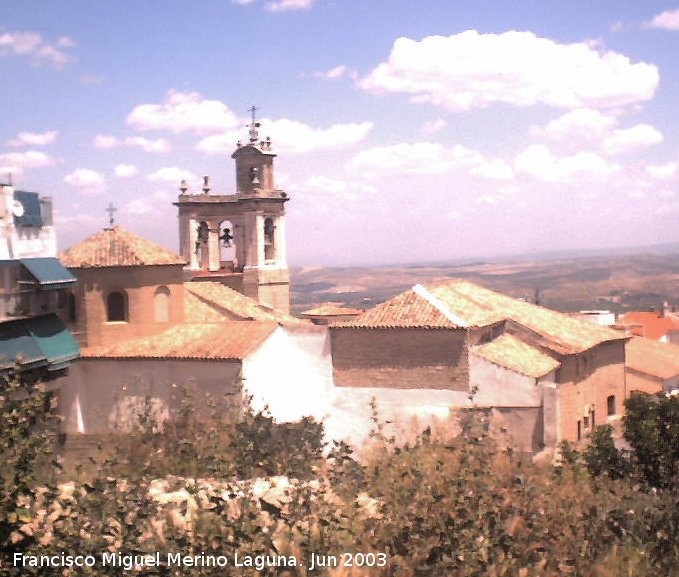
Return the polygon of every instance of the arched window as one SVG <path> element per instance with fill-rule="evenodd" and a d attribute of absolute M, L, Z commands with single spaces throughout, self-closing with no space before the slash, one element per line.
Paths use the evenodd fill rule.
<path fill-rule="evenodd" d="M 121 291 L 110 292 L 107 298 L 107 322 L 124 322 L 128 320 L 127 309 L 127 297 L 125 293 Z"/>
<path fill-rule="evenodd" d="M 272 218 L 266 218 L 264 222 L 264 240 L 265 260 L 275 260 L 275 230 L 274 223 Z"/>
<path fill-rule="evenodd" d="M 616 414 L 616 408 L 615 397 L 616 396 L 612 395 L 607 397 L 607 410 L 608 416 L 611 416 Z"/>
<path fill-rule="evenodd" d="M 169 322 L 169 306 L 170 290 L 165 286 L 159 286 L 156 290 L 154 296 L 154 314 L 155 322 L 160 323 Z"/>

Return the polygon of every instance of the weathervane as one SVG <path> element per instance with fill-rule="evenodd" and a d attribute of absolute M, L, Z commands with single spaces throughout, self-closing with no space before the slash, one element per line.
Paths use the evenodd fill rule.
<path fill-rule="evenodd" d="M 250 128 L 249 129 L 250 142 L 253 143 L 257 142 L 259 137 L 257 129 L 260 127 L 260 123 L 256 121 L 256 111 L 259 109 L 254 105 L 247 110 L 252 113 L 251 114 L 252 121 L 250 125 L 246 125 Z"/>
<path fill-rule="evenodd" d="M 117 210 L 112 203 L 109 203 L 109 205 L 105 210 L 109 215 L 109 228 L 107 229 L 112 229 L 114 224 L 114 214 Z"/>

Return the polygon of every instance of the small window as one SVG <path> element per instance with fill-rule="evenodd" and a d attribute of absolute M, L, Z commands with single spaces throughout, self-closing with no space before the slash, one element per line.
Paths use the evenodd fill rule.
<path fill-rule="evenodd" d="M 582 437 L 582 425 L 581 421 L 578 421 L 577 424 L 577 440 L 580 441 Z"/>
<path fill-rule="evenodd" d="M 612 395 L 607 397 L 607 412 L 608 416 L 612 416 L 616 414 L 616 408 L 615 397 L 616 396 Z"/>
<path fill-rule="evenodd" d="M 584 416 L 583 419 L 583 425 L 585 429 L 589 428 L 589 416 Z"/>
<path fill-rule="evenodd" d="M 118 291 L 110 292 L 107 298 L 107 322 L 127 322 L 127 298 L 124 292 Z"/>
<path fill-rule="evenodd" d="M 275 243 L 275 230 L 274 223 L 272 218 L 266 218 L 264 222 L 264 240 L 265 260 L 275 260 L 276 256 Z"/>
<path fill-rule="evenodd" d="M 74 323 L 77 321 L 76 302 L 76 298 L 74 293 L 70 292 L 68 296 L 68 318 L 69 322 Z"/>
<path fill-rule="evenodd" d="M 155 322 L 160 323 L 164 323 L 169 322 L 169 308 L 170 290 L 165 286 L 160 286 L 155 290 L 154 301 L 154 312 Z"/>

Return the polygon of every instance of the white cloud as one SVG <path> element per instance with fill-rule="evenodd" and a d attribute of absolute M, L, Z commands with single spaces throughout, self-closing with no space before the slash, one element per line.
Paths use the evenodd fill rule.
<path fill-rule="evenodd" d="M 43 146 L 48 145 L 54 142 L 57 136 L 57 131 L 49 131 L 44 133 L 22 132 L 18 133 L 16 137 L 6 142 L 10 146 L 18 147 L 25 146 Z"/>
<path fill-rule="evenodd" d="M 665 11 L 657 15 L 650 21 L 644 22 L 644 27 L 658 29 L 674 31 L 679 30 L 679 9 L 674 10 Z"/>
<path fill-rule="evenodd" d="M 603 150 L 609 154 L 622 154 L 648 147 L 663 141 L 663 134 L 653 127 L 647 124 L 639 124 L 627 129 L 614 130 L 612 134 L 603 141 L 602 146 Z"/>
<path fill-rule="evenodd" d="M 137 147 L 146 152 L 166 152 L 170 150 L 170 143 L 165 139 L 149 139 L 142 137 L 128 137 L 124 139 L 109 135 L 96 135 L 93 141 L 94 147 L 100 149 L 110 149 L 123 146 Z"/>
<path fill-rule="evenodd" d="M 114 167 L 114 173 L 116 177 L 121 178 L 129 178 L 134 176 L 138 173 L 138 169 L 135 165 L 127 164 L 119 164 Z"/>
<path fill-rule="evenodd" d="M 618 122 L 616 117 L 596 110 L 588 109 L 575 109 L 551 121 L 543 128 L 534 128 L 533 132 L 544 135 L 554 140 L 582 143 L 587 142 L 599 141 L 607 135 Z"/>
<path fill-rule="evenodd" d="M 109 149 L 114 148 L 121 145 L 121 141 L 117 137 L 109 135 L 96 135 L 93 141 L 94 147 L 100 149 Z"/>
<path fill-rule="evenodd" d="M 377 92 L 411 93 L 413 102 L 426 102 L 457 112 L 484 107 L 497 102 L 524 107 L 540 104 L 562 108 L 597 108 L 617 106 L 646 101 L 652 98 L 659 81 L 658 67 L 643 62 L 633 63 L 624 55 L 602 49 L 592 42 L 561 44 L 546 38 L 541 38 L 530 32 L 511 31 L 501 34 L 480 34 L 473 29 L 448 37 L 430 36 L 418 41 L 403 37 L 396 40 L 388 60 L 380 64 L 358 84 L 365 89 Z"/>
<path fill-rule="evenodd" d="M 15 152 L 0 154 L 0 174 L 4 175 L 11 174 L 15 177 L 21 177 L 27 169 L 39 168 L 51 166 L 57 163 L 57 159 L 46 154 L 43 152 L 30 150 L 23 152 Z"/>
<path fill-rule="evenodd" d="M 373 194 L 378 191 L 375 187 L 363 183 L 353 182 L 321 176 L 313 176 L 305 180 L 302 185 L 296 187 L 306 191 L 310 191 L 316 194 L 329 194 L 335 197 L 341 197 L 347 200 L 354 200 L 358 199 L 360 195 Z"/>
<path fill-rule="evenodd" d="M 80 168 L 73 171 L 64 177 L 64 182 L 79 189 L 82 193 L 94 195 L 103 193 L 106 189 L 106 184 L 104 176 L 102 174 L 91 169 L 84 168 Z"/>
<path fill-rule="evenodd" d="M 504 180 L 512 178 L 513 174 L 512 168 L 503 161 L 486 159 L 477 151 L 458 145 L 448 148 L 438 143 L 420 142 L 411 144 L 405 143 L 364 149 L 351 159 L 347 165 L 348 170 L 365 178 L 377 178 L 396 174 L 411 175 L 430 175 L 443 174 L 463 169 L 471 175 L 496 180 Z"/>
<path fill-rule="evenodd" d="M 222 101 L 205 99 L 197 92 L 182 92 L 170 90 L 162 104 L 144 104 L 136 106 L 127 117 L 127 124 L 139 130 L 163 130 L 172 132 L 177 134 L 187 132 L 199 134 L 208 134 L 242 127 L 243 123 Z"/>
<path fill-rule="evenodd" d="M 0 55 L 11 55 L 28 57 L 33 64 L 47 63 L 59 69 L 76 59 L 65 52 L 76 45 L 70 38 L 62 37 L 51 43 L 45 41 L 40 34 L 32 32 L 5 32 L 0 35 Z"/>
<path fill-rule="evenodd" d="M 470 170 L 471 174 L 492 180 L 511 180 L 514 176 L 514 172 L 511 166 L 501 159 L 494 159 L 474 167 Z"/>
<path fill-rule="evenodd" d="M 124 140 L 125 145 L 137 147 L 146 152 L 166 152 L 170 150 L 170 143 L 165 139 L 149 139 L 141 137 L 129 137 Z"/>
<path fill-rule="evenodd" d="M 272 120 L 263 119 L 261 123 L 263 128 L 259 131 L 261 136 L 270 136 L 275 150 L 280 152 L 295 153 L 304 153 L 317 150 L 327 150 L 343 148 L 363 141 L 374 126 L 372 122 L 340 124 L 333 125 L 327 128 L 315 128 L 301 122 L 286 119 Z M 223 134 L 206 137 L 197 144 L 196 149 L 209 154 L 231 154 L 235 148 L 235 144 L 241 134 L 237 132 L 228 132 Z"/>
<path fill-rule="evenodd" d="M 300 10 L 311 9 L 314 0 L 276 0 L 267 3 L 264 8 L 270 12 L 280 12 L 294 10 Z"/>
<path fill-rule="evenodd" d="M 348 68 L 344 65 L 339 65 L 326 71 L 313 73 L 315 76 L 332 80 L 340 78 L 348 73 Z"/>
<path fill-rule="evenodd" d="M 514 165 L 516 170 L 530 175 L 540 180 L 551 182 L 566 182 L 574 180 L 579 176 L 584 176 L 588 178 L 600 178 L 612 175 L 620 170 L 619 165 L 610 163 L 602 157 L 592 152 L 579 152 L 573 156 L 558 157 L 552 154 L 545 145 L 531 145 L 517 155 Z"/>
<path fill-rule="evenodd" d="M 444 119 L 439 118 L 435 120 L 428 121 L 423 125 L 422 130 L 425 134 L 431 134 L 435 133 L 439 131 L 445 127 L 447 123 Z"/>
<path fill-rule="evenodd" d="M 174 166 L 172 167 L 164 167 L 147 176 L 147 180 L 154 182 L 159 182 L 171 184 L 179 186 L 180 182 L 184 179 L 188 181 L 199 181 L 198 177 L 193 172 L 179 168 L 179 167 Z"/>
<path fill-rule="evenodd" d="M 254 0 L 232 0 L 232 1 L 234 4 L 245 5 L 254 2 Z"/>
<path fill-rule="evenodd" d="M 677 174 L 678 165 L 677 162 L 672 161 L 664 164 L 654 165 L 650 165 L 646 166 L 646 172 L 651 176 L 659 180 L 669 179 Z"/>
<path fill-rule="evenodd" d="M 136 215 L 145 215 L 151 213 L 154 208 L 153 203 L 149 199 L 143 198 L 137 198 L 128 203 L 123 209 L 127 212 Z"/>
<path fill-rule="evenodd" d="M 646 124 L 638 124 L 628 128 L 616 128 L 619 121 L 617 114 L 607 114 L 593 109 L 575 109 L 551 121 L 544 127 L 532 127 L 531 131 L 534 135 L 542 136 L 561 143 L 572 148 L 581 149 L 585 147 L 595 148 L 608 155 L 622 154 L 645 148 L 663 141 L 663 134 L 653 126 Z"/>

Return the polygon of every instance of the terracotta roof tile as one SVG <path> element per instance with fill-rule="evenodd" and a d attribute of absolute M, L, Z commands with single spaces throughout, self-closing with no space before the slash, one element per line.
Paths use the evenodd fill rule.
<path fill-rule="evenodd" d="M 62 264 L 69 268 L 86 268 L 153 265 L 173 265 L 186 264 L 183 258 L 152 242 L 144 239 L 116 225 L 116 227 L 100 231 L 63 252 L 58 257 Z"/>
<path fill-rule="evenodd" d="M 262 306 L 253 299 L 244 295 L 217 282 L 184 282 L 185 292 L 185 318 L 187 322 L 219 322 L 225 320 L 250 320 L 274 322 L 284 325 L 290 325 L 309 322 L 301 320 L 282 312 Z"/>
<path fill-rule="evenodd" d="M 301 314 L 307 316 L 336 316 L 357 315 L 363 313 L 364 311 L 360 309 L 349 308 L 330 303 L 328 303 L 302 312 Z"/>
<path fill-rule="evenodd" d="M 665 380 L 679 375 L 679 346 L 643 337 L 633 337 L 626 345 L 626 365 L 631 369 L 651 375 Z"/>
<path fill-rule="evenodd" d="M 619 332 L 584 321 L 572 318 L 564 314 L 509 297 L 467 281 L 456 280 L 425 286 L 417 286 L 367 311 L 355 319 L 341 323 L 334 323 L 332 327 L 375 328 L 451 328 L 487 326 L 505 320 L 511 320 L 552 341 L 560 352 L 570 353 L 585 350 L 602 342 L 627 338 Z"/>
<path fill-rule="evenodd" d="M 664 336 L 670 331 L 679 330 L 679 319 L 669 316 L 659 316 L 657 312 L 639 311 L 631 311 L 621 316 L 618 320 L 618 324 L 623 326 L 630 327 L 630 334 L 647 337 L 651 339 L 658 340 Z"/>
<path fill-rule="evenodd" d="M 278 326 L 274 323 L 234 321 L 229 322 L 202 324 L 185 324 L 177 325 L 159 334 L 125 341 L 117 344 L 85 348 L 81 352 L 82 358 L 113 358 L 178 359 L 242 360 L 262 343 Z"/>
<path fill-rule="evenodd" d="M 542 377 L 560 366 L 558 361 L 541 351 L 510 334 L 502 334 L 491 342 L 472 348 L 473 353 L 495 364 L 534 378 Z"/>

